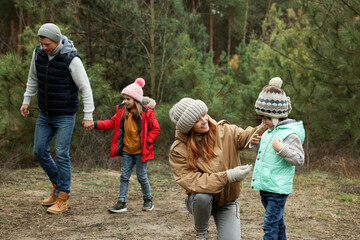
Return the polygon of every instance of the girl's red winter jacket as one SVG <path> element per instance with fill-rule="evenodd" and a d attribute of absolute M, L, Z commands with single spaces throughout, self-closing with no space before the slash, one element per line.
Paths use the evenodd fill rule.
<path fill-rule="evenodd" d="M 140 129 L 140 136 L 142 153 L 141 154 L 141 161 L 144 162 L 147 160 L 154 159 L 153 143 L 160 131 L 160 127 L 158 122 L 155 116 L 153 109 L 149 108 L 145 105 L 142 109 L 142 119 L 139 118 L 138 123 L 138 129 Z M 122 156 L 123 148 L 124 122 L 125 121 L 120 119 L 125 109 L 124 103 L 120 105 L 117 105 L 117 110 L 115 115 L 111 119 L 107 120 L 98 121 L 94 122 L 95 128 L 99 130 L 107 130 L 114 129 L 114 131 L 111 143 L 111 153 L 109 157 Z"/>

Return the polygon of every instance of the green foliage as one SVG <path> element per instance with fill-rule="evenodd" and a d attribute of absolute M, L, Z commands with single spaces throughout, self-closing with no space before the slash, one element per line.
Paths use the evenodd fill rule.
<path fill-rule="evenodd" d="M 32 153 L 31 144 L 33 136 L 34 126 L 36 120 L 33 116 L 35 109 L 31 110 L 31 115 L 27 118 L 22 117 L 19 110 L 22 103 L 25 85 L 23 81 L 27 76 L 19 59 L 13 54 L 8 54 L 4 55 L 0 55 L 0 140 L 0 146 L 2 150 L 0 152 L 0 161 L 8 167 L 18 166 L 21 161 L 30 163 L 33 158 Z"/>
<path fill-rule="evenodd" d="M 283 89 L 291 97 L 293 109 L 289 117 L 304 121 L 308 137 L 313 144 L 330 143 L 341 143 L 345 145 L 358 146 L 360 133 L 358 121 L 359 117 L 357 111 L 353 112 L 353 106 L 359 105 L 359 49 L 359 44 L 355 42 L 359 36 L 359 29 L 348 23 L 355 19 L 349 8 L 343 7 L 338 4 L 330 6 L 323 2 L 306 2 L 310 6 L 295 10 L 288 9 L 284 18 L 283 11 L 274 4 L 273 5 L 268 16 L 263 23 L 263 28 L 266 32 L 264 41 L 253 39 L 249 44 L 238 48 L 239 62 L 239 68 L 238 72 L 243 74 L 243 82 L 249 83 L 247 87 L 252 93 L 244 93 L 240 96 L 243 100 L 240 104 L 242 109 L 246 109 L 246 99 L 252 99 L 247 104 L 254 103 L 257 95 L 272 77 L 279 76 L 284 80 Z M 344 16 L 349 21 L 344 21 Z"/>
<path fill-rule="evenodd" d="M 328 142 L 335 145 L 359 147 L 360 143 L 360 111 L 356 111 L 360 100 L 360 28 L 359 7 L 356 0 L 342 1 L 310 1 L 306 0 L 290 1 L 276 0 L 266 17 L 266 1 L 259 2 L 249 1 L 246 43 L 242 41 L 246 0 L 213 1 L 213 20 L 214 40 L 218 42 L 218 51 L 209 53 L 209 21 L 209 1 L 190 1 L 172 0 L 156 1 L 154 9 L 155 14 L 154 49 L 151 48 L 151 11 L 149 1 L 142 0 L 132 1 L 101 0 L 72 2 L 54 1 L 17 0 L 15 1 L 1 1 L 2 12 L 0 39 L 1 52 L 0 59 L 0 143 L 1 149 L 0 162 L 15 159 L 16 164 L 30 165 L 35 161 L 32 152 L 33 132 L 38 111 L 35 96 L 31 103 L 31 116 L 23 118 L 19 113 L 25 89 L 29 65 L 34 48 L 38 43 L 37 30 L 43 23 L 54 21 L 73 42 L 81 55 L 92 87 L 95 105 L 94 120 L 109 119 L 115 112 L 115 106 L 121 102 L 121 90 L 140 76 L 147 79 L 143 94 L 157 99 L 156 115 L 160 123 L 161 132 L 155 144 L 157 153 L 164 157 L 173 138 L 175 128 L 167 115 L 172 105 L 184 97 L 200 98 L 209 106 L 209 114 L 216 120 L 225 119 L 242 127 L 259 124 L 259 120 L 254 111 L 254 104 L 260 91 L 272 77 L 280 76 L 284 81 L 283 88 L 291 98 L 293 109 L 289 117 L 304 121 L 308 141 L 316 147 Z M 82 128 L 82 103 L 78 115 L 71 148 L 79 162 L 93 152 L 92 161 L 101 165 L 98 155 L 108 155 L 108 143 L 111 133 L 94 132 L 86 133 Z M 21 9 L 30 16 L 26 26 L 18 36 L 16 48 L 9 22 L 17 18 Z M 150 59 L 153 50 L 155 57 L 155 72 L 156 96 L 151 96 Z M 229 18 L 232 17 L 231 56 L 227 56 Z M 19 49 L 23 51 L 17 56 L 11 53 Z M 101 146 L 101 150 L 94 150 L 94 145 Z M 215 53 L 217 63 L 213 63 Z M 112 165 L 106 162 L 103 166 Z M 17 26 L 16 20 L 12 26 Z"/>
<path fill-rule="evenodd" d="M 169 117 L 169 111 L 172 106 L 173 105 L 168 103 L 164 103 L 156 106 L 155 110 L 154 108 L 155 113 L 155 117 L 156 117 L 160 125 L 160 133 L 154 143 L 155 159 L 168 159 L 168 152 L 171 145 L 174 140 L 175 132 L 175 126 L 171 121 Z"/>
<path fill-rule="evenodd" d="M 84 167 L 89 168 L 96 166 L 111 168 L 114 163 L 113 161 L 108 159 L 110 148 L 110 142 L 113 131 L 101 131 L 93 130 L 90 132 L 85 132 L 82 126 L 83 114 L 82 115 L 83 106 L 81 103 L 76 120 L 76 125 L 72 137 L 73 161 Z M 95 108 L 94 114 L 93 115 L 94 121 L 109 119 L 116 113 L 116 105 L 121 104 L 122 101 L 121 92 L 112 88 L 110 83 L 104 80 L 104 73 L 105 69 L 101 64 L 96 64 L 86 69 L 92 89 Z M 86 161 L 82 160 L 86 159 Z"/>
<path fill-rule="evenodd" d="M 358 146 L 359 142 L 360 128 L 358 111 L 354 111 L 354 106 L 359 106 L 360 94 L 360 46 L 358 41 L 360 36 L 359 19 L 359 7 L 357 1 L 348 1 L 346 5 L 341 2 L 334 2 L 331 4 L 320 1 L 308 2 L 304 1 L 303 6 L 309 13 L 308 18 L 312 30 L 321 33 L 321 37 L 307 36 L 307 53 L 313 63 L 320 72 L 318 79 L 318 83 L 327 93 L 328 98 L 324 99 L 322 103 L 326 112 L 320 116 L 325 121 L 330 121 L 332 123 L 331 130 L 331 139 L 335 142 L 340 142 Z"/>

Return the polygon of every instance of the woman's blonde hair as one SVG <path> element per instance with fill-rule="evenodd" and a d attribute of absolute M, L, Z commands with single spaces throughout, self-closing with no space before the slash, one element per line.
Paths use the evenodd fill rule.
<path fill-rule="evenodd" d="M 142 117 L 141 116 L 143 111 L 142 110 L 142 104 L 136 100 L 134 98 L 134 105 L 135 107 L 133 111 L 132 112 L 132 117 L 134 120 L 138 120 L 139 118 L 142 119 Z M 124 112 L 122 116 L 122 119 L 124 119 L 128 118 L 129 114 L 131 109 L 125 108 Z"/>
<path fill-rule="evenodd" d="M 208 121 L 209 126 L 209 130 L 208 132 L 201 135 L 202 138 L 201 141 L 197 141 L 196 138 L 196 134 L 192 127 L 191 131 L 188 134 L 188 139 L 187 144 L 188 154 L 187 162 L 190 168 L 196 169 L 196 162 L 198 159 L 200 157 L 207 161 L 216 156 L 216 155 L 214 151 L 216 139 L 216 125 L 211 122 L 212 121 Z"/>

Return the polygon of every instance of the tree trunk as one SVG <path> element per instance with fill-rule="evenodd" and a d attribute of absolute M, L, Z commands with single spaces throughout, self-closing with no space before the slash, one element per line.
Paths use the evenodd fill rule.
<path fill-rule="evenodd" d="M 155 89 L 156 91 L 155 74 L 155 43 L 154 39 L 155 31 L 155 17 L 154 4 L 154 0 L 150 0 L 151 21 L 150 42 L 151 44 L 150 55 L 150 68 L 151 86 L 151 96 L 154 97 L 156 96 Z"/>
<path fill-rule="evenodd" d="M 271 4 L 271 0 L 267 0 L 266 13 L 266 15 L 268 15 L 270 8 Z"/>
<path fill-rule="evenodd" d="M 266 11 L 265 16 L 265 20 L 268 15 L 270 8 L 271 4 L 271 0 L 267 0 Z M 267 29 L 262 29 L 262 38 L 266 37 L 265 36 L 265 30 Z"/>
<path fill-rule="evenodd" d="M 27 10 L 26 15 L 27 15 L 26 18 L 26 26 L 30 26 L 31 22 L 31 15 L 29 11 L 30 10 Z"/>
<path fill-rule="evenodd" d="M 195 0 L 192 0 L 192 12 L 194 16 L 196 13 L 196 7 Z"/>
<path fill-rule="evenodd" d="M 78 23 L 76 24 L 80 23 L 80 17 L 77 13 L 76 10 L 79 5 L 80 5 L 78 1 L 78 0 L 74 1 L 72 1 L 69 3 L 73 16 L 74 20 L 75 18 L 75 23 Z M 89 7 L 89 5 L 87 2 L 87 7 Z"/>
<path fill-rule="evenodd" d="M 243 35 L 242 40 L 244 44 L 246 40 L 247 29 L 247 25 L 248 11 L 249 0 L 246 0 L 246 7 L 244 21 Z"/>
<path fill-rule="evenodd" d="M 210 0 L 209 7 L 209 52 L 212 52 L 213 50 L 213 32 L 212 15 L 212 6 L 213 2 L 214 1 Z"/>
<path fill-rule="evenodd" d="M 24 17 L 22 5 L 22 0 L 20 0 L 19 5 L 19 21 L 18 30 L 18 34 L 21 34 L 23 31 L 23 27 Z M 19 59 L 22 55 L 22 45 L 18 42 L 18 38 L 16 39 L 17 45 L 17 55 Z"/>
<path fill-rule="evenodd" d="M 162 84 L 167 67 L 167 62 L 166 57 L 167 51 L 166 53 L 167 34 L 167 24 L 165 24 L 164 33 L 162 38 L 163 40 L 162 52 L 162 56 L 160 72 L 158 79 L 157 91 L 156 102 L 160 102 L 162 97 L 162 91 L 161 89 L 163 84 Z M 165 22 L 167 23 L 169 8 L 169 4 L 165 13 Z M 168 60 L 170 61 L 171 56 Z"/>
<path fill-rule="evenodd" d="M 212 8 L 213 2 L 214 1 L 210 0 L 209 7 L 209 51 L 210 53 L 213 52 L 213 31 L 212 14 Z M 212 55 L 211 60 L 213 63 L 213 59 L 214 57 L 212 53 Z"/>
<path fill-rule="evenodd" d="M 48 22 L 55 23 L 55 11 L 56 11 L 54 7 L 54 3 L 52 2 L 51 1 L 50 8 L 50 14 L 49 18 L 50 16 L 50 21 Z"/>
<path fill-rule="evenodd" d="M 92 50 L 91 43 L 92 45 L 91 38 L 91 21 L 90 16 L 89 3 L 87 3 L 87 14 L 86 18 L 87 30 L 87 53 L 89 61 L 89 65 L 92 65 L 93 61 L 92 54 Z"/>
<path fill-rule="evenodd" d="M 215 48 L 215 63 L 218 63 L 219 62 L 220 54 L 220 29 L 217 29 L 216 45 Z"/>
<path fill-rule="evenodd" d="M 11 29 L 11 38 L 10 36 L 11 42 L 10 40 L 11 51 L 15 49 L 16 49 L 17 45 L 16 43 L 17 37 L 17 33 L 15 25 L 15 21 L 13 18 L 10 23 Z"/>
<path fill-rule="evenodd" d="M 228 39 L 227 50 L 228 62 L 230 59 L 231 43 L 231 26 L 232 28 L 231 22 L 232 20 L 231 13 L 228 20 Z"/>

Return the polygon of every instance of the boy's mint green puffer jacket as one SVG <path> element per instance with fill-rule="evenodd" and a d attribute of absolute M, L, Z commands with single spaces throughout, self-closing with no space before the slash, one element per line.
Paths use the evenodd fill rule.
<path fill-rule="evenodd" d="M 303 144 L 305 137 L 305 132 L 302 121 L 282 125 L 279 125 L 266 131 L 262 136 L 258 153 L 255 163 L 255 165 L 251 182 L 251 189 L 258 190 L 281 194 L 288 194 L 292 193 L 293 185 L 293 179 L 295 171 L 295 166 L 291 165 L 283 158 L 277 155 L 277 153 L 272 146 L 272 142 L 276 137 L 283 141 L 285 138 L 291 134 L 297 134 Z"/>

